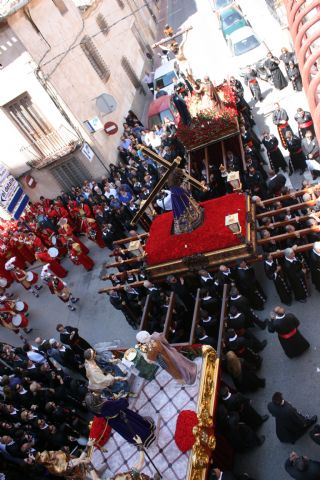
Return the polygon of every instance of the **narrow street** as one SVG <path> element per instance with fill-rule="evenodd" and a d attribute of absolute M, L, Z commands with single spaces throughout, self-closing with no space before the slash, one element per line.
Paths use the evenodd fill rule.
<path fill-rule="evenodd" d="M 38 299 L 15 284 L 9 291 L 17 294 L 29 304 L 31 334 L 26 337 L 31 340 L 38 336 L 45 338 L 57 337 L 56 324 L 61 323 L 78 327 L 81 335 L 93 344 L 104 341 L 114 342 L 124 347 L 134 345 L 136 332 L 127 323 L 122 313 L 116 310 L 110 303 L 107 295 L 97 293 L 99 289 L 111 284 L 100 280 L 102 265 L 110 262 L 108 249 L 100 249 L 95 243 L 85 240 L 96 267 L 90 272 L 85 272 L 81 266 L 77 267 L 65 258 L 61 264 L 70 270 L 66 280 L 74 295 L 80 297 L 76 313 L 71 312 L 44 286 Z M 312 286 L 311 295 L 306 304 L 294 302 L 288 310 L 293 312 L 301 321 L 301 331 L 310 342 L 312 348 L 300 358 L 291 360 L 285 356 L 276 336 L 264 331 L 255 332 L 260 339 L 268 339 L 268 344 L 262 354 L 264 360 L 259 376 L 266 378 L 266 388 L 251 396 L 253 404 L 260 414 L 267 414 L 267 405 L 275 391 L 281 391 L 286 399 L 305 414 L 320 414 L 320 405 L 313 400 L 320 397 L 320 324 L 319 320 L 320 300 L 318 292 Z M 212 9 L 212 0 L 165 0 L 161 10 L 163 15 L 158 24 L 159 32 L 167 22 L 176 30 L 181 27 L 192 26 L 186 45 L 186 55 L 192 67 L 195 78 L 201 78 L 207 74 L 217 84 L 231 75 L 240 78 L 233 64 L 233 60 L 219 27 L 217 18 Z M 289 478 L 282 466 L 292 449 L 315 460 L 319 458 L 319 448 L 306 434 L 295 445 L 281 444 L 276 436 L 274 419 L 270 418 L 262 427 L 259 433 L 267 436 L 263 446 L 247 454 L 237 455 L 235 471 L 248 473 L 257 480 L 285 480 Z M 277 129 L 272 123 L 273 102 L 279 102 L 288 112 L 292 129 L 296 132 L 294 117 L 297 107 L 308 108 L 304 92 L 295 93 L 290 85 L 280 93 L 266 83 L 260 82 L 265 101 L 256 105 L 252 102 L 249 90 L 245 88 L 245 97 L 252 107 L 256 125 L 255 130 L 259 136 L 266 128 L 276 135 Z M 254 29 L 265 42 L 275 55 L 279 56 L 282 45 L 290 48 L 288 35 L 270 14 L 263 0 L 238 0 Z M 268 296 L 265 311 L 259 312 L 262 319 L 266 318 L 279 300 L 272 283 L 266 279 L 262 267 L 257 265 L 257 274 Z M 20 346 L 22 341 L 12 332 L 1 329 L 1 341 Z M 298 190 L 304 177 L 295 173 L 287 179 L 287 184 Z M 42 264 L 34 269 L 40 274 Z M 151 95 L 147 95 L 147 101 L 151 101 Z M 309 173 L 305 173 L 305 178 L 309 179 Z"/>

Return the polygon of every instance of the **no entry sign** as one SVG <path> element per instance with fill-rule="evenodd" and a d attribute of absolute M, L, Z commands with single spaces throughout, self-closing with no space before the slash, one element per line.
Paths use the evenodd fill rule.
<path fill-rule="evenodd" d="M 118 127 L 116 123 L 111 121 L 109 122 L 107 122 L 104 126 L 104 130 L 107 134 L 108 135 L 113 135 L 117 133 L 118 131 Z"/>

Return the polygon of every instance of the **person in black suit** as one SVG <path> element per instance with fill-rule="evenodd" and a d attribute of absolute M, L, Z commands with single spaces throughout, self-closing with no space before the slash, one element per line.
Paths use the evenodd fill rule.
<path fill-rule="evenodd" d="M 92 348 L 90 344 L 86 340 L 79 336 L 78 328 L 69 326 L 65 326 L 62 324 L 57 324 L 56 329 L 60 334 L 60 339 L 61 343 L 68 345 L 71 347 L 75 354 L 80 354 L 83 358 L 83 354 L 85 350 Z"/>
<path fill-rule="evenodd" d="M 279 194 L 286 183 L 286 177 L 281 173 L 277 173 L 273 170 L 269 170 L 269 178 L 267 181 L 267 186 L 270 196 L 278 195 Z"/>
<path fill-rule="evenodd" d="M 293 407 L 290 403 L 283 399 L 282 393 L 278 392 L 275 392 L 270 403 L 268 405 L 268 409 L 272 416 L 275 417 L 276 425 L 276 434 L 281 443 L 295 443 L 312 425 L 316 423 L 317 419 L 316 415 L 310 418 L 309 416 L 304 416 Z"/>
<path fill-rule="evenodd" d="M 269 324 L 268 329 L 270 333 L 276 332 L 278 335 L 279 341 L 284 351 L 289 358 L 297 357 L 306 351 L 310 346 L 309 342 L 302 336 L 298 329 L 300 323 L 297 317 L 291 313 L 286 313 L 283 307 L 278 306 L 274 308 L 274 315 Z"/>
<path fill-rule="evenodd" d="M 287 473 L 293 478 L 297 480 L 318 480 L 320 477 L 320 462 L 312 460 L 305 456 L 299 456 L 296 452 L 292 452 L 289 457 L 286 461 L 284 466 Z"/>
<path fill-rule="evenodd" d="M 252 401 L 244 396 L 238 392 L 232 394 L 227 386 L 223 385 L 220 390 L 220 400 L 225 406 L 229 412 L 234 411 L 239 413 L 240 419 L 242 421 L 248 425 L 254 430 L 259 428 L 264 422 L 268 420 L 269 415 L 260 415 L 252 406 Z"/>

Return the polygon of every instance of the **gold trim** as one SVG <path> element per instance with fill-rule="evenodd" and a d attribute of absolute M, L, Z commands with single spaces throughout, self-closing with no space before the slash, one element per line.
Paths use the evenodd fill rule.
<path fill-rule="evenodd" d="M 210 463 L 211 453 L 216 447 L 216 440 L 214 432 L 213 417 L 217 394 L 219 367 L 219 361 L 215 350 L 209 346 L 202 346 L 202 353 L 203 359 L 197 407 L 198 426 L 194 428 L 193 432 L 195 436 L 195 442 L 190 455 L 186 480 L 204 480 L 207 478 L 208 468 Z"/>

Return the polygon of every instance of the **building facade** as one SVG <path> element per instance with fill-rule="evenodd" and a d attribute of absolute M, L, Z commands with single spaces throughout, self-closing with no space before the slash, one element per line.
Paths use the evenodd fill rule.
<path fill-rule="evenodd" d="M 100 178 L 107 173 L 108 164 L 116 161 L 118 144 L 125 115 L 130 108 L 140 115 L 146 100 L 146 90 L 141 81 L 145 69 L 151 69 L 152 44 L 155 40 L 158 10 L 157 1 L 124 0 L 12 0 L 10 8 L 0 11 L 0 113 L 2 154 L 0 160 L 23 185 L 31 198 L 36 199 L 41 195 L 51 197 L 89 178 Z M 113 122 L 120 128 L 115 135 L 108 134 L 103 127 L 108 122 Z M 36 184 L 35 189 L 29 189 L 24 180 L 26 175 L 34 177 Z"/>

